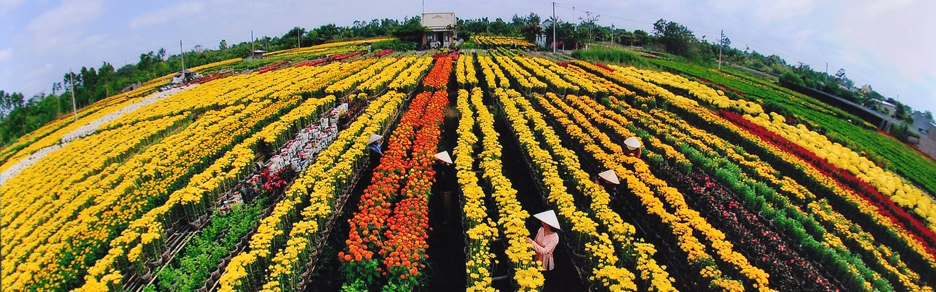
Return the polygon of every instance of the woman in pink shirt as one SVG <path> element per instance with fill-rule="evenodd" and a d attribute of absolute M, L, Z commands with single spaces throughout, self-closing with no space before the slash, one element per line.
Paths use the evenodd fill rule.
<path fill-rule="evenodd" d="M 527 240 L 532 246 L 536 253 L 536 260 L 542 263 L 542 267 L 547 271 L 551 271 L 554 267 L 553 252 L 559 242 L 559 235 L 552 229 L 560 230 L 557 218 L 554 211 L 550 210 L 535 215 L 533 216 L 542 222 L 542 226 L 537 232 L 535 239 L 529 239 Z"/>

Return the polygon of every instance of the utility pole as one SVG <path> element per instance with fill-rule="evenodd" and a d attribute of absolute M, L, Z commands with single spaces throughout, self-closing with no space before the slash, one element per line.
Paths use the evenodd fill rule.
<path fill-rule="evenodd" d="M 183 47 L 182 40 L 180 40 L 181 62 L 183 79 L 185 79 L 185 72 L 184 55 L 184 51 Z"/>
<path fill-rule="evenodd" d="M 73 72 L 72 71 L 70 67 L 70 69 L 69 79 L 71 90 L 71 94 L 73 109 L 74 116 L 74 120 L 77 121 L 77 113 L 75 97 L 74 90 Z"/>
<path fill-rule="evenodd" d="M 425 0 L 423 0 L 422 3 L 422 13 L 425 14 Z"/>
<path fill-rule="evenodd" d="M 611 41 L 612 47 L 615 43 L 615 27 L 613 23 L 612 22 L 611 31 Z"/>
<path fill-rule="evenodd" d="M 253 54 L 254 50 L 254 37 L 253 30 L 250 30 L 251 38 L 251 54 Z"/>
<path fill-rule="evenodd" d="M 301 48 L 301 30 L 297 25 L 297 48 Z"/>
<path fill-rule="evenodd" d="M 720 33 L 719 46 L 719 55 L 718 68 L 719 72 L 721 70 L 722 60 L 722 50 L 724 35 L 723 31 L 722 29 Z"/>
<path fill-rule="evenodd" d="M 825 74 L 828 75 L 828 61 L 826 64 Z"/>
<path fill-rule="evenodd" d="M 557 19 L 555 13 L 555 2 L 552 3 L 553 21 L 553 40 L 552 44 L 553 48 L 553 52 L 555 55 L 557 47 L 556 32 Z"/>

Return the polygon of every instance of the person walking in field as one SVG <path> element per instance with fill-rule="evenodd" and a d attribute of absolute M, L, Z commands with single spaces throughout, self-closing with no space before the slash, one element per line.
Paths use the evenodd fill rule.
<path fill-rule="evenodd" d="M 640 142 L 637 137 L 631 136 L 624 141 L 625 147 L 624 154 L 631 157 L 640 158 L 642 153 L 641 152 L 642 146 Z"/>
<path fill-rule="evenodd" d="M 540 262 L 544 270 L 549 271 L 554 269 L 553 251 L 554 251 L 559 242 L 559 236 L 557 232 L 552 229 L 560 230 L 558 220 L 553 210 L 549 210 L 534 215 L 534 217 L 540 220 L 543 226 L 538 229 L 535 239 L 527 239 L 536 253 L 535 261 Z"/>

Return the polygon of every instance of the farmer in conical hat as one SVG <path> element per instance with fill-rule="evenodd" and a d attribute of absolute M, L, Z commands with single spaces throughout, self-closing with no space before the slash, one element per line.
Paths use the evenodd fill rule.
<path fill-rule="evenodd" d="M 611 195 L 612 199 L 616 197 L 617 187 L 620 183 L 620 181 L 616 174 L 615 170 L 607 170 L 598 174 L 594 179 L 595 183 L 602 187 Z"/>
<path fill-rule="evenodd" d="M 559 235 L 555 232 L 560 229 L 558 220 L 554 211 L 553 210 L 549 210 L 534 215 L 535 218 L 539 219 L 542 223 L 542 227 L 539 228 L 535 239 L 527 239 L 536 253 L 536 260 L 541 263 L 543 268 L 547 271 L 553 270 L 554 266 L 553 252 L 558 244 L 559 242 Z"/>
<path fill-rule="evenodd" d="M 636 138 L 638 137 L 631 136 L 624 141 L 625 146 L 624 153 L 625 155 L 637 158 L 641 158 L 641 151 L 642 147 L 641 142 Z"/>
<path fill-rule="evenodd" d="M 368 147 L 372 150 L 378 154 L 382 155 L 382 152 L 381 145 L 383 137 L 381 135 L 373 134 L 369 137 L 368 143 Z"/>

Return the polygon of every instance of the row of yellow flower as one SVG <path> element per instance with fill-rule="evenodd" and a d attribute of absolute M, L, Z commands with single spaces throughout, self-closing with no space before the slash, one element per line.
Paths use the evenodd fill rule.
<path fill-rule="evenodd" d="M 510 88 L 510 83 L 506 76 L 497 64 L 493 62 L 490 56 L 479 56 L 478 60 L 482 68 L 482 72 L 485 78 L 488 89 L 492 91 L 498 87 L 505 88 Z"/>
<path fill-rule="evenodd" d="M 506 70 L 514 80 L 516 80 L 521 87 L 526 91 L 537 90 L 545 90 L 547 87 L 547 83 L 541 81 L 535 76 L 516 63 L 512 58 L 498 55 L 494 57 L 498 64 Z M 562 86 L 566 83 L 554 83 L 554 80 L 546 79 L 555 86 Z M 541 76 L 538 72 L 534 72 Z"/>
<path fill-rule="evenodd" d="M 871 258 L 864 258 L 868 262 L 877 265 L 880 271 L 895 274 L 904 286 L 912 288 L 919 279 L 919 274 L 909 269 L 896 253 L 886 246 L 877 244 L 872 235 L 865 231 L 859 226 L 831 208 L 825 199 L 817 200 L 815 195 L 796 181 L 788 177 L 780 177 L 778 172 L 770 165 L 762 161 L 758 157 L 748 153 L 739 154 L 721 138 L 698 129 L 682 120 L 675 118 L 673 113 L 657 110 L 651 110 L 653 122 L 662 125 L 668 125 L 672 134 L 676 135 L 678 140 L 690 144 L 700 150 L 706 152 L 718 151 L 719 155 L 723 156 L 743 167 L 760 181 L 764 182 L 788 198 L 807 206 L 811 214 L 816 214 L 821 211 L 823 216 L 815 216 L 816 221 L 821 222 L 826 229 L 834 233 L 839 237 L 852 243 L 851 247 L 856 247 L 866 255 L 870 254 Z M 802 212 L 799 207 L 794 205 L 797 212 Z"/>
<path fill-rule="evenodd" d="M 789 184 L 791 180 L 787 178 L 785 182 L 784 189 L 793 191 L 794 194 L 802 195 L 802 191 L 805 190 L 802 186 Z M 761 165 L 757 167 L 756 165 L 752 167 L 758 172 L 764 174 L 773 172 L 772 168 L 766 169 Z M 838 238 L 826 238 L 822 238 L 822 240 L 827 240 L 826 242 L 829 244 L 840 243 L 840 239 L 839 241 Z M 898 266 L 905 266 L 899 259 L 894 262 L 897 262 Z M 885 271 L 890 270 L 884 262 L 885 267 L 884 268 Z M 910 287 L 915 286 L 911 282 Z M 707 139 L 705 143 L 710 143 Z M 681 87 L 680 85 L 675 87 Z M 827 236 L 830 234 L 826 234 Z"/>
<path fill-rule="evenodd" d="M 119 226 L 137 218 L 149 202 L 164 199 L 176 184 L 196 169 L 204 166 L 203 158 L 216 155 L 252 131 L 253 127 L 262 121 L 296 104 L 296 99 L 275 102 L 265 101 L 226 108 L 215 115 L 205 115 L 180 133 L 163 139 L 160 143 L 152 146 L 112 172 L 123 179 L 114 189 L 87 190 L 96 200 L 95 204 L 84 208 L 75 219 L 58 215 L 55 219 L 64 221 L 46 222 L 42 229 L 57 228 L 50 234 L 45 232 L 33 233 L 39 236 L 47 235 L 56 242 L 70 242 L 74 244 L 41 244 L 44 240 L 28 241 L 17 248 L 29 248 L 33 252 L 25 259 L 29 264 L 18 267 L 17 274 L 3 280 L 17 278 L 12 287 L 40 287 L 44 289 L 54 289 L 74 280 L 78 274 L 85 270 L 84 266 L 87 261 L 95 259 L 93 251 L 105 247 L 109 240 L 111 232 L 118 231 Z M 66 265 L 58 265 L 66 254 L 76 254 Z"/>
<path fill-rule="evenodd" d="M 834 179 L 822 173 L 811 164 L 768 143 L 727 121 L 708 110 L 699 106 L 695 101 L 680 97 L 676 97 L 671 94 L 658 96 L 668 99 L 676 105 L 713 123 L 737 133 L 748 140 L 752 141 L 778 156 L 802 169 L 805 173 L 833 191 L 834 195 L 842 197 L 848 202 L 859 209 L 863 213 L 875 219 L 873 223 L 888 229 L 890 233 L 927 262 L 932 267 L 936 268 L 936 260 L 931 254 L 927 253 L 923 245 L 910 235 L 908 231 L 896 225 L 888 218 L 882 215 L 877 211 L 877 207 L 871 205 L 856 194 L 849 190 L 842 189 Z M 662 73 L 644 72 L 648 79 L 656 82 L 656 78 Z M 639 84 L 645 88 L 652 88 L 656 85 L 646 83 L 642 80 L 636 80 L 640 83 L 631 83 L 636 86 Z"/>
<path fill-rule="evenodd" d="M 600 77 L 583 69 L 578 62 L 583 62 L 576 60 L 573 65 L 568 66 L 568 72 L 580 78 L 586 79 L 594 83 L 598 87 L 607 89 L 608 94 L 616 96 L 632 96 L 636 94 L 632 91 L 609 80 Z M 590 63 L 584 62 L 583 63 L 593 66 Z"/>
<path fill-rule="evenodd" d="M 791 154 L 768 143 L 727 121 L 705 108 L 698 105 L 694 100 L 690 100 L 670 94 L 660 96 L 670 101 L 674 105 L 688 112 L 696 115 L 709 122 L 738 134 L 748 140 L 753 142 L 769 152 L 773 153 L 802 170 L 805 174 L 831 190 L 832 195 L 838 196 L 857 208 L 861 213 L 874 219 L 869 223 L 874 224 L 889 230 L 889 234 L 898 240 L 900 244 L 912 250 L 932 268 L 936 268 L 936 262 L 931 254 L 927 253 L 923 245 L 914 238 L 904 229 L 896 225 L 888 218 L 880 214 L 875 206 L 869 204 L 856 194 L 849 190 L 842 189 L 834 179 L 825 175 L 811 164 Z M 648 88 L 653 88 L 641 79 L 631 85 L 639 84 Z"/>
<path fill-rule="evenodd" d="M 285 197 L 275 206 L 271 215 L 263 219 L 249 243 L 250 250 L 237 255 L 230 262 L 220 280 L 221 291 L 229 291 L 261 288 L 262 278 L 266 275 L 267 288 L 272 289 L 282 285 L 286 287 L 297 287 L 296 276 L 302 272 L 293 270 L 305 266 L 298 263 L 299 256 L 306 253 L 311 245 L 310 241 L 295 238 L 311 239 L 311 235 L 317 232 L 321 225 L 321 219 L 329 216 L 334 198 L 340 192 L 357 165 L 366 153 L 366 143 L 370 134 L 375 133 L 386 127 L 390 119 L 402 103 L 405 95 L 391 91 L 372 102 L 361 117 L 340 133 L 338 138 L 317 156 L 316 162 L 303 172 L 286 192 Z M 286 232 L 295 228 L 293 222 L 302 222 L 302 228 L 292 232 L 287 236 Z M 288 247 L 269 260 L 276 249 L 285 243 Z"/>
<path fill-rule="evenodd" d="M 231 58 L 233 59 L 229 59 L 198 66 L 191 68 L 189 68 L 190 71 L 194 71 L 196 72 L 215 67 L 232 64 L 235 63 L 240 62 L 244 59 L 240 58 Z"/>
<path fill-rule="evenodd" d="M 137 99 L 150 94 L 159 86 L 168 82 L 168 77 L 165 82 L 159 83 L 154 82 L 145 84 L 137 89 L 124 93 L 115 94 L 78 110 L 78 120 L 74 121 L 72 116 L 65 116 L 21 137 L 0 152 L 0 162 L 4 162 L 0 167 L 0 171 L 6 171 L 14 164 L 21 161 L 37 151 L 44 148 L 58 144 L 65 135 L 83 126 L 104 116 L 114 112 L 131 104 Z"/>
<path fill-rule="evenodd" d="M 655 135 L 664 132 L 679 136 L 678 141 L 690 144 L 694 147 L 698 147 L 703 154 L 709 157 L 716 157 L 729 156 L 737 162 L 747 161 L 731 149 L 729 154 L 720 153 L 709 147 L 709 145 L 725 147 L 726 146 L 719 137 L 708 135 L 704 141 L 686 135 L 681 131 L 698 132 L 693 126 L 683 123 L 676 123 L 672 124 L 667 121 L 658 120 L 654 117 L 631 107 L 611 97 L 611 104 L 622 112 L 643 122 Z M 812 238 L 823 245 L 819 249 L 828 249 L 829 252 L 838 254 L 843 257 L 854 257 L 848 250 L 839 237 L 825 231 L 823 236 L 817 236 Z M 840 259 L 832 268 L 838 268 L 840 264 L 846 267 L 842 272 L 864 280 L 865 287 L 871 287 L 872 280 L 877 280 L 881 277 L 877 272 L 872 272 L 866 277 L 860 272 L 868 270 L 862 262 L 857 264 Z M 807 214 L 802 211 L 799 206 L 792 205 L 786 200 L 768 200 L 776 208 L 785 210 L 790 218 L 808 218 Z M 763 165 L 757 170 L 766 171 L 768 175 L 773 176 L 776 172 L 768 165 Z M 919 290 L 919 286 L 911 282 L 904 282 L 910 290 Z M 738 179 L 742 181 L 754 180 L 744 172 Z M 895 271 L 889 264 L 884 263 L 883 271 Z M 677 159 L 667 152 L 664 156 L 671 159 Z M 659 114 L 660 110 L 652 110 L 649 112 Z M 698 133 L 697 137 L 708 133 Z M 771 185 L 771 187 L 782 188 L 777 185 Z M 802 222 L 804 226 L 807 222 Z M 612 115 L 616 113 L 608 113 Z M 673 126 L 675 124 L 680 126 Z"/>
<path fill-rule="evenodd" d="M 494 255 L 491 250 L 491 242 L 500 235 L 495 224 L 487 214 L 485 203 L 486 195 L 480 187 L 478 177 L 473 168 L 475 159 L 474 150 L 479 138 L 473 133 L 476 124 L 469 100 L 468 90 L 462 89 L 458 91 L 457 106 L 460 116 L 457 131 L 457 144 L 453 151 L 458 182 L 460 187 L 463 200 L 462 212 L 468 240 L 468 250 L 466 260 L 466 271 L 469 276 L 466 291 L 493 291 L 491 273 L 495 264 Z M 472 94 L 481 95 L 480 88 L 474 88 Z M 463 64 L 459 64 L 457 68 L 463 68 Z M 466 58 L 462 56 L 459 63 Z"/>
<path fill-rule="evenodd" d="M 703 233 L 723 260 L 732 265 L 750 279 L 760 284 L 761 288 L 767 289 L 767 274 L 761 270 L 751 266 L 744 257 L 733 251 L 730 243 L 725 241 L 724 234 L 710 226 L 697 212 L 688 208 L 683 200 L 682 195 L 649 172 L 646 164 L 642 160 L 624 156 L 618 144 L 610 143 L 610 139 L 586 120 L 579 120 L 579 124 L 567 119 L 557 119 L 562 123 L 569 134 L 583 144 L 589 146 L 584 148 L 607 168 L 615 170 L 619 176 L 625 177 L 632 192 L 638 196 L 651 214 L 659 216 L 663 222 L 671 227 L 671 231 L 679 240 L 679 245 L 688 255 L 688 262 L 700 269 L 703 277 L 710 280 L 713 285 L 727 285 L 719 287 L 728 290 L 744 289 L 739 281 L 726 279 L 716 265 L 713 258 L 705 251 L 706 247 L 699 239 L 690 235 L 693 229 Z M 671 214 L 645 183 L 648 183 L 655 188 L 657 193 L 662 193 L 670 208 L 676 210 L 676 215 Z M 557 109 L 547 107 L 547 112 L 559 117 L 567 114 Z M 626 137 L 633 135 L 621 125 L 611 127 L 623 132 Z M 633 172 L 623 167 L 624 162 L 635 168 Z M 642 181 L 638 184 L 630 180 L 638 177 Z M 604 142 L 599 145 L 594 141 L 595 137 Z M 602 147 L 609 149 L 611 153 L 603 151 Z M 586 130 L 580 128 L 585 126 Z"/>
<path fill-rule="evenodd" d="M 59 194 L 52 206 L 56 211 L 49 212 L 49 208 L 28 217 L 14 232 L 7 228 L 3 230 L 20 236 L 4 236 L 4 254 L 16 255 L 4 258 L 4 282 L 11 284 L 18 279 L 26 286 L 39 279 L 48 280 L 54 286 L 76 281 L 88 259 L 94 248 L 104 248 L 110 237 L 117 235 L 123 229 L 114 229 L 135 219 L 149 208 L 165 200 L 171 191 L 182 186 L 178 181 L 206 165 L 202 158 L 212 156 L 253 130 L 253 126 L 298 102 L 293 96 L 274 103 L 270 99 L 244 107 L 245 103 L 263 98 L 255 95 L 270 86 L 278 86 L 272 76 L 289 75 L 304 81 L 305 76 L 288 74 L 290 70 L 280 70 L 261 77 L 255 74 L 217 80 L 167 98 L 161 102 L 149 105 L 115 121 L 128 120 L 146 121 L 141 116 L 157 118 L 152 113 L 174 114 L 193 109 L 205 113 L 183 131 L 167 138 L 122 164 L 100 164 L 63 167 L 66 173 L 50 176 L 52 172 L 20 175 L 18 179 L 31 186 L 27 188 L 17 183 L 20 188 L 15 193 L 4 189 L 4 195 L 16 194 L 26 202 L 53 192 Z M 45 264 L 63 256 L 63 250 L 81 253 L 65 266 Z M 64 245 L 60 243 L 70 240 L 81 244 Z M 101 170 L 93 173 L 85 172 L 85 168 Z M 33 263 L 31 267 L 18 263 L 27 261 Z M 97 139 L 95 134 L 82 139 Z M 41 165 L 56 165 L 52 162 Z"/>
<path fill-rule="evenodd" d="M 554 72 L 547 69 L 541 66 L 532 60 L 522 57 L 509 58 L 501 57 L 498 61 L 507 60 L 508 63 L 513 63 L 514 61 L 519 64 L 534 75 L 545 80 L 545 82 L 552 86 L 560 92 L 565 93 L 577 93 L 580 89 L 580 87 L 567 81 Z"/>
<path fill-rule="evenodd" d="M 936 229 L 936 203 L 932 197 L 894 173 L 883 169 L 865 157 L 845 146 L 831 141 L 825 136 L 809 129 L 801 124 L 794 126 L 785 123 L 785 118 L 772 112 L 768 115 L 762 113 L 756 116 L 749 115 L 745 118 L 774 132 L 826 159 L 834 165 L 847 170 L 863 181 L 869 183 L 880 192 L 889 196 L 898 205 L 916 214 L 925 219 L 930 229 Z"/>
<path fill-rule="evenodd" d="M 565 170 L 575 178 L 576 188 L 591 200 L 589 211 L 595 215 L 619 245 L 622 253 L 636 260 L 627 264 L 634 266 L 640 273 L 641 279 L 649 282 L 653 291 L 673 291 L 672 282 L 664 268 L 658 265 L 652 257 L 655 252 L 653 245 L 643 242 L 643 238 L 635 238 L 635 227 L 627 223 L 614 211 L 609 206 L 611 199 L 610 195 L 600 186 L 589 179 L 589 175 L 582 169 L 574 152 L 560 145 L 552 145 L 552 150 L 562 157 L 561 164 Z M 534 100 L 540 105 L 563 126 L 574 125 L 564 114 L 550 104 L 546 97 L 540 94 L 534 94 Z M 532 105 L 525 99 L 517 99 L 517 103 L 522 105 L 537 127 L 542 127 L 549 137 L 556 134 L 547 125 L 541 114 L 533 109 Z M 588 144 L 583 147 L 592 150 L 599 149 L 595 144 Z M 554 93 L 547 93 L 548 99 L 559 99 Z M 580 129 L 576 127 L 565 127 L 565 131 L 575 131 Z M 601 142 L 607 144 L 612 144 L 610 140 Z"/>
<path fill-rule="evenodd" d="M 419 57 L 414 63 L 401 73 L 392 81 L 388 87 L 389 89 L 404 92 L 410 92 L 414 90 L 421 76 L 427 72 L 433 61 L 432 57 L 425 56 L 423 57 Z"/>
<path fill-rule="evenodd" d="M 358 85 L 372 78 L 382 71 L 386 67 L 394 63 L 400 61 L 394 58 L 381 58 L 375 62 L 351 77 L 332 84 L 325 88 L 325 94 L 333 94 L 339 96 L 344 96 L 348 94 L 353 90 L 357 88 Z M 374 59 L 365 59 L 369 61 Z"/>
<path fill-rule="evenodd" d="M 225 108 L 217 114 L 205 115 L 187 131 L 174 135 L 135 157 L 130 163 L 110 166 L 108 171 L 91 176 L 79 183 L 65 187 L 64 203 L 56 204 L 68 211 L 55 212 L 51 220 L 26 220 L 26 224 L 41 222 L 42 226 L 36 230 L 27 232 L 28 237 L 13 239 L 27 244 L 4 244 L 4 249 L 13 245 L 21 256 L 5 258 L 7 265 L 16 266 L 17 261 L 28 260 L 33 263 L 50 261 L 63 256 L 59 249 L 85 250 L 69 264 L 74 267 L 65 267 L 45 264 L 40 272 L 62 274 L 58 282 L 73 281 L 86 257 L 93 254 L 84 245 L 99 246 L 107 243 L 109 230 L 136 218 L 149 201 L 158 201 L 168 195 L 167 187 L 175 185 L 174 181 L 192 173 L 190 169 L 204 164 L 200 155 L 215 153 L 232 142 L 236 134 L 249 132 L 254 124 L 243 124 L 234 129 L 223 128 L 219 123 L 256 123 L 268 116 L 258 114 L 247 119 L 231 120 L 242 115 L 232 116 L 246 108 L 242 105 Z M 258 112 L 270 101 L 249 106 L 250 112 Z M 80 245 L 69 245 L 53 244 L 67 240 L 82 240 Z M 223 133 L 217 141 L 208 143 L 198 140 L 215 139 L 214 133 Z M 40 184 L 22 192 L 33 192 L 46 188 Z M 54 242 L 37 247 L 49 237 L 56 238 Z M 146 107 L 130 114 L 147 113 Z M 22 196 L 28 198 L 46 194 L 38 193 Z M 210 99 L 210 97 L 193 98 L 193 104 L 202 99 Z M 250 96 L 247 92 L 241 91 L 240 97 Z M 19 274 L 22 278 L 34 271 Z M 54 277 L 38 278 L 56 281 Z M 6 274 L 3 280 L 12 281 Z M 114 186 L 117 188 L 104 188 L 100 186 Z M 257 86 L 270 85 L 258 82 Z M 9 273 L 13 268 L 3 270 Z"/>
<path fill-rule="evenodd" d="M 59 208 L 76 203 L 83 204 L 86 200 L 76 200 L 74 196 L 82 193 L 70 191 L 78 187 L 98 189 L 95 185 L 101 176 L 91 176 L 98 173 L 112 162 L 106 155 L 77 156 L 73 153 L 56 151 L 35 166 L 26 170 L 8 184 L 0 187 L 4 195 L 14 195 L 8 200 L 3 200 L 11 209 L 24 211 L 17 214 L 5 213 L 3 217 L 5 243 L 20 239 L 36 230 L 35 224 L 48 221 L 46 217 L 40 216 L 68 215 L 73 213 L 60 214 L 56 209 L 39 211 L 45 205 L 33 203 L 38 198 L 46 198 L 49 192 L 63 194 L 57 201 L 62 203 L 54 204 L 48 208 Z M 320 79 L 332 79 L 328 73 L 339 73 L 336 66 L 328 68 L 316 69 L 285 70 L 269 73 L 262 78 L 255 74 L 244 75 L 218 80 L 169 97 L 158 103 L 154 103 L 102 126 L 105 130 L 123 127 L 133 127 L 136 123 L 168 116 L 183 114 L 189 115 L 216 108 L 255 101 L 260 97 L 247 93 L 263 91 L 267 87 L 277 87 L 286 92 L 296 92 L 297 87 L 282 87 L 282 83 L 289 83 Z M 71 161 L 77 158 L 89 160 L 77 164 Z M 4 244 L 4 252 L 16 245 Z M 83 139 L 97 139 L 94 135 Z M 75 185 L 80 182 L 85 184 Z"/>
<path fill-rule="evenodd" d="M 610 67 L 619 73 L 652 82 L 686 90 L 690 96 L 702 102 L 713 106 L 719 109 L 731 109 L 737 112 L 754 115 L 758 115 L 764 113 L 763 107 L 756 102 L 741 100 L 733 100 L 726 96 L 722 90 L 716 90 L 697 82 L 693 82 L 682 76 L 668 73 L 649 70 L 642 70 L 631 67 L 622 67 L 611 65 Z"/>
<path fill-rule="evenodd" d="M 370 95 L 375 95 L 384 90 L 391 81 L 401 72 L 409 68 L 411 64 L 416 61 L 417 57 L 412 56 L 401 58 L 384 69 L 374 77 L 366 80 L 357 87 L 358 90 L 368 93 Z"/>
<path fill-rule="evenodd" d="M 312 118 L 333 105 L 335 101 L 334 95 L 319 99 L 310 99 L 242 142 L 216 161 L 203 172 L 193 176 L 186 187 L 172 193 L 166 203 L 149 211 L 139 219 L 135 220 L 120 236 L 111 242 L 111 249 L 107 255 L 90 268 L 84 288 L 88 291 L 94 291 L 99 277 L 106 272 L 120 278 L 120 267 L 114 264 L 124 261 L 122 252 L 129 248 L 130 252 L 126 256 L 126 261 L 132 265 L 142 267 L 144 258 L 139 256 L 141 250 L 151 251 L 147 259 L 152 259 L 160 254 L 164 247 L 162 242 L 153 242 L 153 239 L 161 239 L 166 236 L 164 229 L 169 227 L 170 214 L 183 207 L 189 220 L 194 220 L 206 212 L 218 195 L 238 181 L 250 172 L 259 142 L 267 140 L 271 136 L 282 136 L 291 129 L 296 130 L 309 123 Z M 277 141 L 267 141 L 273 145 L 278 145 L 284 141 Z M 139 239 L 135 247 L 131 247 Z"/>
<path fill-rule="evenodd" d="M 533 261 L 534 252 L 530 249 L 526 240 L 530 235 L 525 225 L 529 215 L 522 207 L 517 199 L 517 192 L 503 173 L 502 146 L 499 140 L 499 135 L 494 128 L 494 118 L 482 101 L 482 94 L 479 88 L 474 88 L 471 95 L 471 102 L 478 114 L 478 126 L 482 134 L 482 151 L 480 156 L 481 162 L 482 176 L 492 189 L 492 195 L 499 215 L 497 223 L 507 240 L 508 245 L 506 252 L 514 271 L 514 279 L 519 286 L 519 290 L 524 291 L 539 290 L 544 282 L 544 277 L 537 268 L 539 265 Z"/>
<path fill-rule="evenodd" d="M 601 84 L 594 82 L 592 79 L 582 76 L 575 71 L 570 70 L 551 61 L 540 57 L 528 58 L 528 63 L 532 66 L 539 66 L 548 71 L 555 72 L 564 79 L 577 86 L 582 90 L 581 94 L 585 94 L 593 96 L 607 96 L 609 93 L 609 89 Z M 526 59 L 524 58 L 518 57 L 518 59 Z"/>
<path fill-rule="evenodd" d="M 557 206 L 558 212 L 563 221 L 572 223 L 571 230 L 579 235 L 580 239 L 589 255 L 589 260 L 592 264 L 592 280 L 613 291 L 627 290 L 632 291 L 636 290 L 635 275 L 626 269 L 616 266 L 618 259 L 615 249 L 607 233 L 598 231 L 598 224 L 585 212 L 578 210 L 575 205 L 573 196 L 566 191 L 566 187 L 559 173 L 559 165 L 562 164 L 570 169 L 577 164 L 577 159 L 571 151 L 556 151 L 562 149 L 559 137 L 550 132 L 551 128 L 544 126 L 545 121 L 530 115 L 533 111 L 529 108 L 529 104 L 523 105 L 524 100 L 517 91 L 510 90 L 505 92 L 501 89 L 497 89 L 495 94 L 498 101 L 503 107 L 509 122 L 522 147 L 528 154 L 548 191 L 547 197 L 549 201 Z M 557 153 L 554 157 L 548 150 L 541 148 L 540 143 L 533 134 L 534 129 L 544 137 L 544 144 Z M 525 108 L 523 112 L 517 107 L 518 102 Z M 532 129 L 527 123 L 534 122 Z M 589 181 L 586 173 L 584 180 Z"/>
<path fill-rule="evenodd" d="M 508 46 L 529 47 L 533 47 L 534 44 L 520 38 L 515 37 L 497 36 L 492 36 L 476 35 L 471 37 L 471 41 L 484 46 Z"/>
<path fill-rule="evenodd" d="M 464 87 L 473 86 L 477 85 L 478 81 L 477 74 L 475 70 L 474 61 L 474 56 L 465 54 L 467 55 L 461 55 L 457 61 L 456 68 L 456 80 L 460 87 Z"/>
<path fill-rule="evenodd" d="M 342 41 L 322 44 L 303 48 L 296 48 L 270 52 L 264 54 L 265 57 L 283 56 L 287 56 L 300 54 L 317 53 L 327 49 L 334 49 L 351 46 L 357 47 L 366 43 L 371 43 L 390 40 L 394 38 L 372 38 L 370 39 L 366 39 L 347 41 Z"/>

